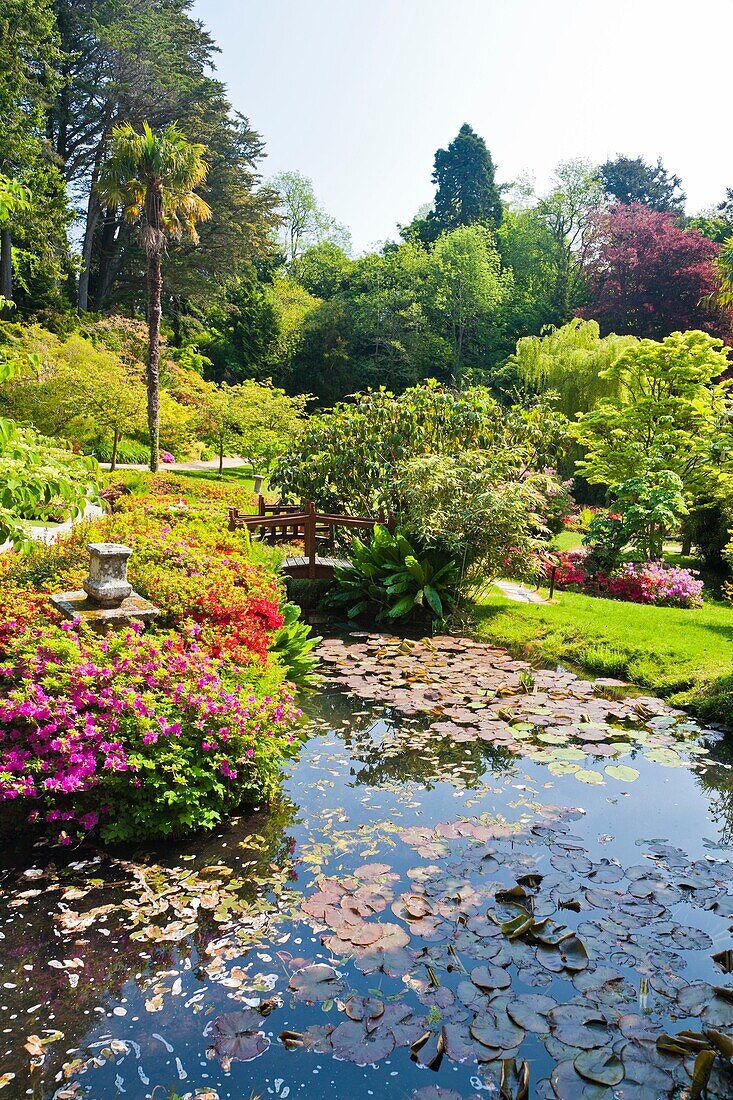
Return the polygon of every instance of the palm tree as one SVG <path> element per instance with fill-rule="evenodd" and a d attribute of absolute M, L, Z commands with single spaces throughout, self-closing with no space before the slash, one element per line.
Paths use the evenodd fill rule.
<path fill-rule="evenodd" d="M 198 243 L 197 223 L 211 218 L 211 208 L 193 189 L 206 180 L 208 166 L 204 158 L 205 146 L 189 142 L 176 123 L 155 134 L 146 122 L 140 134 L 128 122 L 113 128 L 109 155 L 101 170 L 97 188 L 100 200 L 107 209 L 121 208 L 125 219 L 138 227 L 138 239 L 147 256 L 148 329 L 149 333 L 147 368 L 147 409 L 151 451 L 149 468 L 156 473 L 159 462 L 159 426 L 160 414 L 159 371 L 162 280 L 161 265 L 168 239 L 179 239 L 185 236 Z"/>

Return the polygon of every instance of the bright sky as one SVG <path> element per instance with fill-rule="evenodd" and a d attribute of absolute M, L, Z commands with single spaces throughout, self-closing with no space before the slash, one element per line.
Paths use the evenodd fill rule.
<path fill-rule="evenodd" d="M 733 0 L 195 0 L 194 12 L 208 27 L 222 50 L 218 68 L 235 108 L 245 114 L 267 142 L 266 175 L 294 169 L 312 178 L 322 207 L 351 230 L 356 252 L 396 235 L 396 223 L 409 221 L 419 206 L 432 199 L 431 171 L 435 150 L 448 144 L 465 120 L 487 140 L 501 183 L 529 174 L 540 191 L 548 186 L 556 163 L 577 156 L 599 163 L 618 154 L 663 160 L 668 170 L 681 176 L 691 214 L 718 202 L 733 183 L 733 143 L 730 139 L 730 64 L 726 52 L 733 37 Z"/>

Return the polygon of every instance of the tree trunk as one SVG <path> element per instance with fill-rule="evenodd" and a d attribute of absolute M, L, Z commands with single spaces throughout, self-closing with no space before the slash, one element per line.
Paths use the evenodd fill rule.
<path fill-rule="evenodd" d="M 12 302 L 13 292 L 12 247 L 12 237 L 10 227 L 5 225 L 0 232 L 0 296 Z M 0 316 L 7 317 L 11 311 L 7 305 L 0 311 Z"/>
<path fill-rule="evenodd" d="M 218 475 L 220 479 L 223 478 L 223 469 L 224 447 L 223 436 L 220 441 L 219 452 L 219 470 Z"/>
<path fill-rule="evenodd" d="M 101 210 L 93 185 L 88 201 L 87 216 L 82 252 L 82 265 L 79 277 L 78 290 L 78 308 L 85 313 L 88 309 L 90 268 L 95 233 Z"/>
<path fill-rule="evenodd" d="M 107 211 L 104 216 L 104 220 L 99 237 L 97 275 L 93 300 L 93 308 L 101 313 L 104 309 L 115 277 L 117 264 L 116 237 L 118 232 L 117 215 L 116 211 Z"/>
<path fill-rule="evenodd" d="M 116 469 L 118 447 L 120 436 L 119 429 L 114 429 L 113 438 L 113 445 L 110 466 L 110 472 L 114 472 Z"/>
<path fill-rule="evenodd" d="M 149 255 L 147 276 L 148 282 L 148 318 L 149 338 L 147 372 L 147 409 L 150 440 L 150 470 L 157 473 L 159 467 L 160 429 L 160 412 L 159 369 L 162 284 L 161 263 L 161 251 L 156 249 Z"/>

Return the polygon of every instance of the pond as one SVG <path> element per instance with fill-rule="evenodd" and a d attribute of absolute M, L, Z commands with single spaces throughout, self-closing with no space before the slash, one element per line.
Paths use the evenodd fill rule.
<path fill-rule="evenodd" d="M 110 853 L 36 848 L 7 853 L 0 877 L 0 1085 L 1 1097 L 157 1097 L 194 1095 L 209 1098 L 291 1097 L 547 1098 L 603 1100 L 683 1096 L 700 1049 L 719 1044 L 706 1095 L 720 1100 L 733 1094 L 724 1032 L 733 1033 L 733 775 L 726 740 L 656 700 L 627 695 L 615 681 L 583 682 L 568 672 L 536 670 L 486 646 L 455 638 L 408 641 L 377 634 L 330 638 L 320 646 L 329 681 L 307 704 L 312 733 L 289 770 L 279 806 L 238 818 L 216 834 L 159 850 Z M 709 1038 L 663 1039 L 685 1031 Z"/>

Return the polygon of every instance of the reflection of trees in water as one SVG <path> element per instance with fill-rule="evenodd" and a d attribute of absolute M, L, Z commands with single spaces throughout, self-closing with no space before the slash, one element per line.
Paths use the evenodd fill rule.
<path fill-rule="evenodd" d="M 727 845 L 733 844 L 733 735 L 728 734 L 724 739 L 711 746 L 709 755 L 703 758 L 703 766 L 695 773 L 698 781 L 708 800 L 710 815 L 718 827 L 721 842 Z"/>
<path fill-rule="evenodd" d="M 449 781 L 462 788 L 472 789 L 480 786 L 487 771 L 504 779 L 515 771 L 519 759 L 506 749 L 480 740 L 458 742 L 431 732 L 429 718 L 407 719 L 392 708 L 375 706 L 361 699 L 353 699 L 340 692 L 319 698 L 318 717 L 344 744 L 352 760 L 350 772 L 356 786 L 395 787 L 412 781 L 430 790 L 438 783 Z"/>
<path fill-rule="evenodd" d="M 233 923 L 259 899 L 269 896 L 268 883 L 276 879 L 272 868 L 279 868 L 279 881 L 290 878 L 294 841 L 288 834 L 297 809 L 284 799 L 267 810 L 240 816 L 226 831 L 160 845 L 154 852 L 133 852 L 129 847 L 116 849 L 111 857 L 94 862 L 95 850 L 90 847 L 68 852 L 51 849 L 39 856 L 38 849 L 0 871 L 0 926 L 3 932 L 3 1022 L 14 1030 L 0 1037 L 1 1071 L 15 1073 L 16 1096 L 32 1087 L 37 1098 L 54 1094 L 54 1077 L 74 1055 L 67 1052 L 80 1046 L 83 1057 L 86 1035 L 105 1018 L 97 1009 L 119 1000 L 131 979 L 146 989 L 157 974 L 180 968 L 186 959 L 205 960 L 207 946 L 227 932 L 227 924 L 217 920 L 212 909 L 199 908 L 193 913 L 191 933 L 176 943 L 131 938 L 146 924 L 164 926 L 180 916 L 174 906 L 157 916 L 144 910 L 149 899 L 159 896 L 186 903 L 188 884 L 205 869 L 206 882 L 218 880 L 239 904 L 230 911 Z M 57 1029 L 64 1038 L 46 1047 L 46 1062 L 29 1076 L 29 1055 L 23 1048 L 29 1034 L 43 1035 L 45 1029 Z M 59 934 L 58 915 L 66 909 L 81 915 L 108 904 L 115 907 L 107 914 L 102 913 L 86 928 Z M 22 872 L 31 867 L 44 869 L 44 878 L 29 878 Z M 83 965 L 61 968 L 50 963 L 79 959 Z M 215 874 L 217 864 L 233 873 Z M 29 891 L 40 891 L 36 896 L 22 897 Z M 69 866 L 86 860 L 87 866 Z"/>

